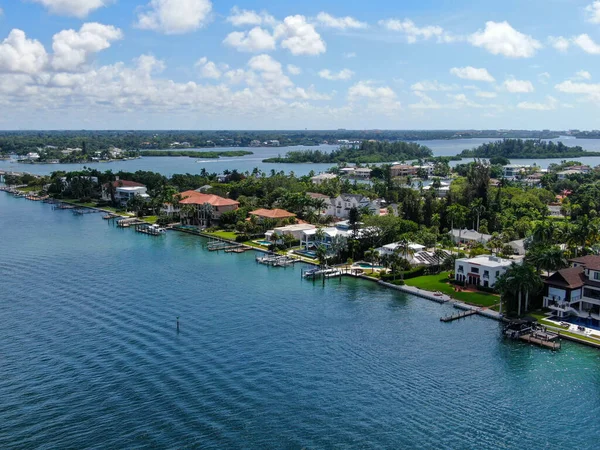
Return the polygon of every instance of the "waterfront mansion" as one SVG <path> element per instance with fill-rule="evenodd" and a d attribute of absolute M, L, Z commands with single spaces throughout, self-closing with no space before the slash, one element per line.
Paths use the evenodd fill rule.
<path fill-rule="evenodd" d="M 509 266 L 516 261 L 500 258 L 496 256 L 486 255 L 481 255 L 473 258 L 460 258 L 455 261 L 455 279 L 460 282 L 463 282 L 467 284 L 485 287 L 493 287 L 501 275 L 505 273 Z"/>
<path fill-rule="evenodd" d="M 570 259 L 571 267 L 557 271 L 544 281 L 544 307 L 551 309 L 556 316 L 561 318 L 571 315 L 600 321 L 600 256 L 592 255 Z"/>

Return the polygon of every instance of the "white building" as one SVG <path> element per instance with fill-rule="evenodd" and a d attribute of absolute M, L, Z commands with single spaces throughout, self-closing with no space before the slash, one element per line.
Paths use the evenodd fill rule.
<path fill-rule="evenodd" d="M 468 284 L 486 287 L 493 287 L 501 275 L 505 273 L 508 268 L 514 261 L 489 255 L 483 255 L 472 258 L 463 258 L 455 260 L 455 279 L 460 282 L 464 282 Z"/>
<path fill-rule="evenodd" d="M 275 234 L 282 236 L 285 235 L 290 235 L 296 240 L 300 241 L 303 237 L 303 232 L 316 229 L 316 226 L 311 224 L 295 224 L 291 225 L 274 228 L 273 230 L 268 230 L 265 234 L 265 238 L 270 241 L 272 237 Z"/>
<path fill-rule="evenodd" d="M 372 214 L 379 216 L 382 208 L 386 208 L 383 200 L 370 200 L 369 198 L 356 194 L 341 194 L 341 195 L 330 200 L 330 205 L 326 213 L 334 217 L 342 219 L 349 219 L 349 211 L 353 208 L 361 209 L 365 208 L 369 209 Z"/>
<path fill-rule="evenodd" d="M 387 244 L 381 247 L 376 249 L 380 255 L 391 255 L 397 252 L 403 252 L 401 243 L 390 243 L 392 244 Z M 425 250 L 426 247 L 420 244 L 413 243 L 409 243 L 408 247 L 411 253 L 419 252 Z"/>
<path fill-rule="evenodd" d="M 301 247 L 306 250 L 313 250 L 322 245 L 329 250 L 331 247 L 333 239 L 338 236 L 348 237 L 350 233 L 346 230 L 341 230 L 334 227 L 329 227 L 325 228 L 303 230 L 300 242 Z M 318 230 L 322 230 L 323 234 L 322 238 L 317 237 Z"/>
<path fill-rule="evenodd" d="M 532 166 L 526 165 L 511 164 L 503 166 L 503 177 L 510 180 L 514 180 L 523 173 L 527 169 Z"/>
<path fill-rule="evenodd" d="M 40 157 L 40 155 L 36 152 L 30 152 L 26 155 L 26 159 L 30 160 L 31 161 L 35 161 L 39 159 Z"/>
<path fill-rule="evenodd" d="M 131 199 L 138 196 L 146 200 L 150 198 L 147 192 L 147 187 L 143 184 L 126 180 L 118 180 L 112 182 L 114 190 L 115 201 L 122 205 L 124 205 Z M 112 201 L 111 197 L 108 183 L 103 185 L 102 194 L 102 199 L 106 201 Z"/>
<path fill-rule="evenodd" d="M 311 182 L 316 185 L 318 185 L 326 181 L 336 179 L 337 175 L 329 173 L 322 173 L 320 174 L 315 176 L 311 178 Z"/>

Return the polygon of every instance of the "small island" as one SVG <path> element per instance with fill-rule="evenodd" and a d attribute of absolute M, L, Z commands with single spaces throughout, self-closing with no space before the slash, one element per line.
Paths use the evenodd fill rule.
<path fill-rule="evenodd" d="M 381 163 L 408 160 L 425 159 L 433 156 L 432 150 L 425 146 L 416 143 L 400 141 L 398 142 L 386 142 L 370 140 L 368 141 L 363 141 L 357 146 L 344 146 L 329 153 L 318 150 L 311 150 L 293 151 L 289 152 L 283 157 L 280 156 L 263 160 L 266 163 L 330 163 L 335 164 L 344 162 L 345 163 L 365 164 L 372 163 Z"/>
<path fill-rule="evenodd" d="M 504 139 L 504 140 L 483 144 L 476 148 L 462 151 L 458 156 L 465 158 L 484 158 L 488 159 L 496 157 L 501 157 L 509 159 L 539 159 L 562 158 L 570 158 L 586 156 L 600 156 L 600 152 L 587 151 L 579 146 L 571 147 L 565 146 L 562 142 L 544 141 L 537 139 L 526 140 L 520 139 Z"/>

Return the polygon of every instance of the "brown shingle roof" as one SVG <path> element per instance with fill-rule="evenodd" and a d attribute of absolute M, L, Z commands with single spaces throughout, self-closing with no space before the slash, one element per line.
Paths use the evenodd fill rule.
<path fill-rule="evenodd" d="M 569 260 L 571 263 L 575 263 L 580 264 L 591 270 L 600 270 L 600 256 L 596 255 L 590 255 L 586 256 L 580 257 Z"/>
<path fill-rule="evenodd" d="M 572 289 L 576 289 L 582 287 L 585 281 L 584 270 L 582 267 L 570 267 L 572 268 L 563 269 L 556 272 L 552 276 L 545 280 L 545 283 L 550 285 L 555 286 Z"/>
<path fill-rule="evenodd" d="M 271 219 L 283 219 L 287 218 L 296 217 L 296 215 L 285 210 L 279 209 L 257 209 L 259 210 L 252 211 L 248 214 Z"/>
<path fill-rule="evenodd" d="M 208 203 L 215 207 L 224 206 L 235 206 L 239 205 L 239 202 L 211 194 L 206 194 L 191 190 L 190 191 L 186 191 L 179 194 L 182 199 L 179 203 L 182 204 L 191 204 L 200 205 Z"/>

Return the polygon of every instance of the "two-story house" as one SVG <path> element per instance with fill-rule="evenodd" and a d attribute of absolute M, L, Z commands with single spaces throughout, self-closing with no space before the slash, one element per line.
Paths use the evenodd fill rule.
<path fill-rule="evenodd" d="M 553 311 L 556 316 L 562 318 L 570 315 L 600 321 L 600 256 L 593 255 L 570 259 L 571 267 L 557 271 L 544 281 L 544 306 Z"/>
<path fill-rule="evenodd" d="M 463 258 L 455 260 L 455 279 L 460 282 L 473 285 L 487 287 L 493 287 L 501 275 L 505 273 L 508 268 L 514 261 L 489 255 L 481 255 L 473 258 Z"/>

